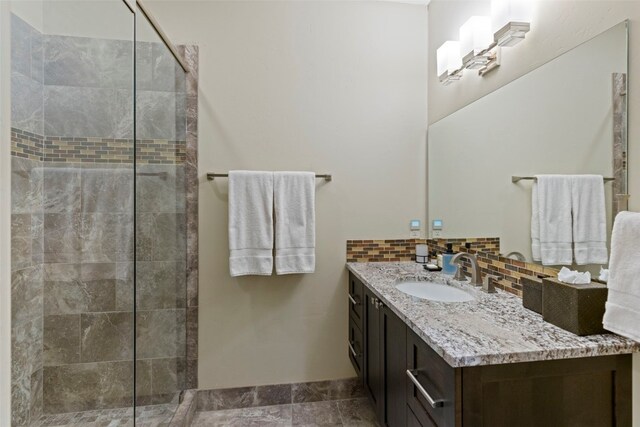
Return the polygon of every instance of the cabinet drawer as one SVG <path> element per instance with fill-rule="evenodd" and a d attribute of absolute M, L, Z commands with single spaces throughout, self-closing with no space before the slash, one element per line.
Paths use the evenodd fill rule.
<path fill-rule="evenodd" d="M 349 357 L 354 368 L 359 378 L 362 378 L 363 372 L 363 362 L 364 358 L 363 351 L 364 348 L 363 343 L 363 334 L 356 324 L 353 318 L 350 317 L 349 322 L 349 338 L 348 347 Z"/>
<path fill-rule="evenodd" d="M 407 338 L 407 403 L 422 426 L 454 427 L 456 420 L 456 385 L 460 372 L 452 368 L 412 331 L 408 331 Z"/>
<path fill-rule="evenodd" d="M 363 329 L 363 316 L 364 312 L 363 307 L 364 295 L 364 286 L 351 272 L 349 275 L 349 293 L 348 297 L 349 301 L 349 316 L 353 319 L 361 330 Z"/>
<path fill-rule="evenodd" d="M 427 424 L 424 425 L 420 423 L 420 422 L 409 406 L 406 407 L 407 415 L 407 427 L 438 427 L 431 421 L 433 420 L 429 419 L 428 420 Z"/>

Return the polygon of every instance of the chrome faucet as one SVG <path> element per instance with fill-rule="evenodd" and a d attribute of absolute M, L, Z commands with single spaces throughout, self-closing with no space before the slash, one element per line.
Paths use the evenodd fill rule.
<path fill-rule="evenodd" d="M 475 286 L 483 286 L 482 274 L 475 255 L 464 252 L 461 252 L 455 255 L 454 255 L 450 262 L 453 264 L 457 265 L 457 269 L 456 273 L 454 277 L 455 280 L 466 280 L 466 277 L 462 269 L 462 258 L 466 258 L 470 261 L 471 265 L 471 279 L 470 283 Z"/>

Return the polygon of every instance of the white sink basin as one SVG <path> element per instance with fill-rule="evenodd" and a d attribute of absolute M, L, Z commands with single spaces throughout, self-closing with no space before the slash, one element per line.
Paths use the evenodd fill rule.
<path fill-rule="evenodd" d="M 422 281 L 408 281 L 397 284 L 396 287 L 401 292 L 423 299 L 441 302 L 466 302 L 471 301 L 475 298 L 470 294 L 462 290 L 445 284 Z"/>

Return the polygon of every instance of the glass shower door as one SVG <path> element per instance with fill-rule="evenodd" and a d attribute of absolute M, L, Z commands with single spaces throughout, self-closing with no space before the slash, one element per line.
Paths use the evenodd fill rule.
<path fill-rule="evenodd" d="M 186 362 L 186 221 L 185 210 L 186 200 L 184 164 L 185 160 L 185 73 L 142 12 L 138 11 L 136 18 L 136 88 L 135 92 L 136 112 L 135 134 L 136 152 L 135 160 L 136 178 L 136 260 L 135 264 L 136 294 L 136 406 L 177 403 L 179 392 L 185 388 Z M 144 410 L 136 410 L 137 420 L 143 421 L 147 415 Z"/>

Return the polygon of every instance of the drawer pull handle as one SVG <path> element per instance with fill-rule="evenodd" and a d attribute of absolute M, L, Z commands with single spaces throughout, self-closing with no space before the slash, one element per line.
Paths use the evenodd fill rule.
<path fill-rule="evenodd" d="M 360 302 L 352 297 L 351 294 L 348 294 L 349 299 L 352 304 L 355 305 L 359 305 L 360 303 Z"/>
<path fill-rule="evenodd" d="M 349 349 L 352 354 L 354 358 L 358 358 L 359 356 L 359 354 L 357 353 L 352 345 L 353 344 L 349 341 L 348 343 Z"/>
<path fill-rule="evenodd" d="M 439 400 L 433 399 L 420 383 L 418 381 L 416 377 L 418 374 L 417 370 L 412 371 L 407 369 L 406 373 L 409 378 L 417 388 L 419 391 L 427 401 L 432 408 L 435 408 L 444 406 L 444 400 Z"/>

